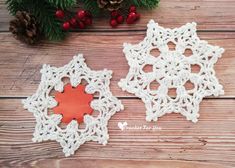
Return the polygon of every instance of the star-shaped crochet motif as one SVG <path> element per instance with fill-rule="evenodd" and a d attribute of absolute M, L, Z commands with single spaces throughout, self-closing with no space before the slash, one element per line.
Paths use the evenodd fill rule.
<path fill-rule="evenodd" d="M 114 97 L 110 91 L 109 87 L 112 71 L 107 70 L 105 69 L 101 71 L 92 71 L 85 63 L 85 61 L 82 55 L 74 56 L 73 60 L 63 67 L 58 68 L 48 65 L 44 65 L 41 71 L 42 75 L 40 84 L 35 94 L 29 97 L 25 100 L 23 100 L 24 108 L 33 113 L 36 119 L 36 123 L 33 141 L 37 141 L 40 142 L 44 140 L 55 140 L 60 143 L 66 156 L 70 155 L 84 143 L 87 141 L 96 141 L 104 145 L 106 144 L 109 137 L 107 128 L 108 120 L 118 111 L 122 110 L 123 108 L 121 101 Z M 91 101 L 90 105 L 92 109 L 98 113 L 97 117 L 90 115 L 85 115 L 83 119 L 86 128 L 81 128 L 76 120 L 72 120 L 64 129 L 59 126 L 60 122 L 61 124 L 62 114 L 48 114 L 49 109 L 52 109 L 57 106 L 57 102 L 54 97 L 50 95 L 51 90 L 55 90 L 62 93 L 65 85 L 62 81 L 64 77 L 69 78 L 71 86 L 75 89 L 84 79 L 87 83 L 85 90 L 86 94 L 94 94 L 98 96 L 98 98 Z"/>
<path fill-rule="evenodd" d="M 130 68 L 128 73 L 125 79 L 121 79 L 119 85 L 122 89 L 134 94 L 138 97 L 142 99 L 146 107 L 146 120 L 149 121 L 153 120 L 157 121 L 159 117 L 163 116 L 164 114 L 173 112 L 180 113 L 189 120 L 196 122 L 198 121 L 199 113 L 199 105 L 203 98 L 207 96 L 224 94 L 223 87 L 219 83 L 215 76 L 215 72 L 213 68 L 218 59 L 224 51 L 224 49 L 217 46 L 209 45 L 206 41 L 200 40 L 196 33 L 196 23 L 189 23 L 179 28 L 171 29 L 166 29 L 160 26 L 152 20 L 148 23 L 147 35 L 143 41 L 135 45 L 125 43 L 123 49 Z M 171 89 L 176 89 L 176 97 L 168 96 Z M 157 82 L 158 88 L 152 90 L 151 85 Z M 169 42 L 175 44 L 175 50 L 168 46 Z M 159 51 L 159 55 L 156 56 L 152 54 L 154 49 Z M 190 89 L 186 88 L 187 83 L 191 83 L 194 87 Z M 146 65 L 153 68 L 150 72 L 145 70 Z M 194 72 L 193 66 L 199 67 L 198 72 Z"/>

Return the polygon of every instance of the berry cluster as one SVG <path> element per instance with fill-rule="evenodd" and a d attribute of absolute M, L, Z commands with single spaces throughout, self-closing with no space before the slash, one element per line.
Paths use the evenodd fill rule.
<path fill-rule="evenodd" d="M 84 10 L 80 10 L 76 13 L 74 17 L 67 19 L 66 20 L 65 13 L 63 10 L 57 10 L 55 14 L 55 16 L 59 19 L 64 19 L 65 21 L 62 25 L 63 30 L 68 30 L 72 28 L 78 28 L 83 29 L 87 26 L 90 26 L 92 23 L 92 16 L 90 12 Z"/>
<path fill-rule="evenodd" d="M 126 22 L 128 24 L 132 24 L 136 22 L 136 21 L 140 19 L 140 15 L 141 14 L 137 13 L 136 8 L 136 6 L 131 6 L 129 9 L 129 13 L 127 17 Z"/>
<path fill-rule="evenodd" d="M 137 13 L 136 8 L 136 6 L 132 5 L 131 7 L 130 5 L 128 16 L 127 14 L 126 23 L 129 24 L 133 24 L 138 20 L 140 19 L 140 15 L 141 14 Z M 110 26 L 114 28 L 115 27 L 119 26 L 118 25 L 123 23 L 124 21 L 124 16 L 122 15 L 117 11 L 112 11 L 111 13 Z"/>
<path fill-rule="evenodd" d="M 71 17 L 69 18 L 65 16 L 65 11 L 61 10 L 57 10 L 55 14 L 56 17 L 64 21 L 62 25 L 63 30 L 67 30 L 66 31 L 72 28 L 78 28 L 83 29 L 87 26 L 90 26 L 92 23 L 92 16 L 90 12 L 84 10 L 80 10 L 76 12 L 72 18 Z M 111 12 L 110 26 L 114 28 L 123 23 L 125 19 L 124 16 L 118 11 L 116 10 Z M 133 24 L 138 20 L 140 19 L 140 15 L 136 10 L 136 6 L 133 5 L 129 7 L 128 13 L 126 19 L 126 23 L 129 24 Z M 68 14 L 68 11 L 67 12 Z M 71 13 L 70 14 L 71 16 Z"/>
<path fill-rule="evenodd" d="M 122 16 L 119 12 L 115 10 L 116 11 L 112 11 L 111 13 L 110 26 L 115 27 L 119 26 L 118 25 L 118 24 L 122 24 L 124 21 L 124 16 Z"/>

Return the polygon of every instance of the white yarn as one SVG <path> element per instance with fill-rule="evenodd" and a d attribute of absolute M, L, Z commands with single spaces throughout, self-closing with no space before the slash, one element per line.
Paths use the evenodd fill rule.
<path fill-rule="evenodd" d="M 196 33 L 196 23 L 188 23 L 180 28 L 170 29 L 166 29 L 160 26 L 152 20 L 148 23 L 147 36 L 139 44 L 133 45 L 125 43 L 123 51 L 130 67 L 126 78 L 120 80 L 119 85 L 122 89 L 134 94 L 144 102 L 147 110 L 146 113 L 146 120 L 149 121 L 153 120 L 157 121 L 159 117 L 163 116 L 164 114 L 173 112 L 180 113 L 189 120 L 196 122 L 198 121 L 199 113 L 199 105 L 203 98 L 207 96 L 224 94 L 223 87 L 219 83 L 215 76 L 214 65 L 225 50 L 217 46 L 209 45 L 206 41 L 200 40 Z M 184 85 L 188 80 L 194 84 L 194 89 L 187 91 Z M 168 95 L 168 90 L 175 87 L 177 96 L 173 98 Z M 151 55 L 150 51 L 157 48 L 161 53 L 157 58 Z M 200 66 L 200 72 L 196 73 L 191 72 L 191 65 L 196 65 Z M 159 87 L 155 90 L 151 90 L 150 87 L 152 81 L 159 83 Z M 142 69 L 147 65 L 152 65 L 153 69 L 152 72 L 146 72 Z M 175 50 L 171 51 L 168 46 L 168 42 L 172 42 L 176 45 Z M 184 54 L 185 49 L 189 49 L 192 51 L 192 55 L 187 58 Z"/>
<path fill-rule="evenodd" d="M 104 145 L 106 144 L 109 137 L 107 127 L 108 121 L 112 115 L 124 108 L 120 100 L 113 96 L 109 88 L 112 71 L 104 69 L 103 71 L 93 71 L 86 65 L 85 60 L 81 54 L 73 57 L 73 60 L 66 65 L 60 68 L 52 67 L 49 65 L 44 65 L 41 71 L 42 75 L 40 84 L 35 94 L 29 97 L 25 100 L 23 100 L 24 108 L 33 113 L 36 119 L 36 123 L 33 141 L 36 142 L 40 142 L 44 140 L 55 140 L 60 143 L 66 156 L 69 156 L 75 152 L 81 145 L 87 141 L 96 141 Z M 98 99 L 96 99 L 91 102 L 91 106 L 94 110 L 99 112 L 99 116 L 95 117 L 86 114 L 84 117 L 85 128 L 79 128 L 77 121 L 73 120 L 69 123 L 65 129 L 59 127 L 62 117 L 60 114 L 48 114 L 48 109 L 56 106 L 57 102 L 53 97 L 49 95 L 50 91 L 54 89 L 59 92 L 63 91 L 64 84 L 61 79 L 65 77 L 70 78 L 71 85 L 75 87 L 80 84 L 81 80 L 84 79 L 88 84 L 85 89 L 88 94 L 98 93 Z"/>

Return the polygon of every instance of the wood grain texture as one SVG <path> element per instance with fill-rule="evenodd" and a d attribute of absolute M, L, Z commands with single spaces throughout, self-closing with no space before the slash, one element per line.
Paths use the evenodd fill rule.
<path fill-rule="evenodd" d="M 141 14 L 141 19 L 135 26 L 131 26 L 124 24 L 117 29 L 111 29 L 109 25 L 109 19 L 98 18 L 94 20 L 94 26 L 89 29 L 89 30 L 93 31 L 97 30 L 102 31 L 107 30 L 105 31 L 134 30 L 141 30 L 145 29 L 147 23 L 150 19 L 154 19 L 162 25 L 168 27 L 172 27 L 179 26 L 188 22 L 194 21 L 198 23 L 199 30 L 224 30 L 235 31 L 235 14 L 234 10 L 235 2 L 234 0 L 205 0 L 201 1 L 195 0 L 162 0 L 159 5 L 159 6 L 156 10 L 148 11 L 142 10 L 144 11 L 139 11 Z M 12 18 L 8 13 L 6 9 L 5 0 L 0 0 L 0 31 L 4 31 L 8 30 L 8 22 Z"/>
<path fill-rule="evenodd" d="M 95 70 L 100 70 L 106 68 L 112 70 L 114 72 L 111 84 L 111 88 L 114 94 L 115 95 L 121 97 L 126 96 L 133 97 L 133 95 L 122 91 L 117 85 L 118 81 L 122 78 L 124 78 L 128 71 L 128 65 L 124 55 L 122 52 L 122 45 L 124 42 L 137 43 L 144 38 L 146 32 L 126 32 L 120 33 L 91 33 L 87 34 L 83 33 L 72 33 L 65 42 L 59 43 L 46 42 L 40 45 L 33 47 L 29 47 L 13 39 L 10 33 L 0 33 L 0 49 L 1 53 L 0 62 L 0 79 L 4 79 L 0 84 L 0 96 L 4 97 L 19 96 L 17 97 L 28 96 L 36 90 L 40 81 L 40 75 L 39 71 L 44 63 L 53 65 L 54 66 L 62 66 L 68 63 L 76 53 L 83 53 L 90 67 Z M 225 93 L 226 94 L 220 97 L 235 97 L 235 59 L 234 55 L 235 51 L 235 33 L 221 33 L 201 32 L 199 34 L 200 38 L 206 40 L 213 45 L 218 45 L 225 48 L 225 52 L 222 57 L 215 66 L 216 73 L 222 85 L 224 85 Z"/>
<path fill-rule="evenodd" d="M 48 160 L 43 160 L 36 162 L 32 165 L 43 167 L 41 168 L 47 168 L 49 164 L 53 166 L 58 166 L 72 168 L 78 167 L 87 168 L 93 167 L 98 168 L 123 168 L 121 167 L 134 168 L 172 168 L 172 165 L 174 165 L 174 168 L 183 168 L 181 167 L 188 168 L 221 168 L 221 165 L 215 164 L 210 164 L 197 162 L 189 161 L 178 161 L 160 160 L 156 161 L 144 160 L 112 160 L 104 159 L 100 160 L 88 159 L 66 159 L 62 160 L 52 159 L 46 159 Z M 224 165 L 223 168 L 230 168 L 232 167 L 228 166 Z"/>
<path fill-rule="evenodd" d="M 200 121 L 196 124 L 185 120 L 185 118 L 178 114 L 165 115 L 159 119 L 158 123 L 152 122 L 149 123 L 145 121 L 145 109 L 143 103 L 138 99 L 128 99 L 122 100 L 125 110 L 114 115 L 109 122 L 109 130 L 110 138 L 109 143 L 105 146 L 100 145 L 95 142 L 89 142 L 81 146 L 74 156 L 65 159 L 60 146 L 57 142 L 51 142 L 35 143 L 31 142 L 32 134 L 34 129 L 35 119 L 31 113 L 22 109 L 21 99 L 15 100 L 2 99 L 0 103 L 0 165 L 19 167 L 49 167 L 69 167 L 73 166 L 84 167 L 92 166 L 104 168 L 117 168 L 122 165 L 129 168 L 137 168 L 137 166 L 150 168 L 155 167 L 173 167 L 202 168 L 207 168 L 218 167 L 222 168 L 235 166 L 235 136 L 234 138 L 235 130 L 235 100 L 222 100 L 218 99 L 212 100 L 205 100 L 201 103 L 200 116 Z M 143 127 L 145 125 L 152 128 L 155 126 L 162 129 L 148 130 L 129 129 L 121 131 L 116 124 L 120 121 L 126 121 L 129 127 Z"/>

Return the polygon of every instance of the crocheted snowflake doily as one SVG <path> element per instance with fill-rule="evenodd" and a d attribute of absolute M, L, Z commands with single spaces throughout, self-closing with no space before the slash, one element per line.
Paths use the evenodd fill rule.
<path fill-rule="evenodd" d="M 163 116 L 164 114 L 173 112 L 180 113 L 189 120 L 196 122 L 198 121 L 199 113 L 199 105 L 203 98 L 203 97 L 212 95 L 217 96 L 224 93 L 223 88 L 219 83 L 215 76 L 214 65 L 221 56 L 225 49 L 210 45 L 205 41 L 199 39 L 196 32 L 196 23 L 188 23 L 180 28 L 170 29 L 166 29 L 160 26 L 152 20 L 148 23 L 147 36 L 139 44 L 133 45 L 126 43 L 125 42 L 123 51 L 130 67 L 129 71 L 125 79 L 120 80 L 119 85 L 122 89 L 134 94 L 144 102 L 146 107 L 146 120 L 149 121 L 153 120 L 157 121 L 159 117 Z M 169 92 L 172 88 L 176 90 L 176 97 L 169 96 Z M 186 83 L 191 83 L 194 87 L 188 90 L 185 86 Z M 173 50 L 167 45 L 170 43 L 175 43 L 175 49 Z M 197 72 L 193 72 L 193 66 L 198 66 L 200 70 Z M 159 50 L 159 55 L 156 56 L 152 54 L 153 50 Z M 146 72 L 145 67 L 148 66 L 152 67 L 151 72 Z M 156 89 L 151 89 L 151 84 L 156 83 Z"/>
<path fill-rule="evenodd" d="M 85 60 L 81 54 L 73 57 L 73 60 L 63 67 L 58 68 L 48 65 L 44 65 L 41 71 L 42 75 L 40 84 L 35 94 L 29 97 L 25 100 L 23 100 L 24 108 L 33 113 L 36 119 L 36 123 L 33 141 L 36 142 L 40 142 L 44 140 L 55 140 L 60 143 L 66 156 L 73 154 L 75 150 L 79 148 L 79 146 L 87 141 L 96 141 L 104 145 L 106 144 L 109 137 L 107 128 L 108 120 L 118 111 L 122 110 L 123 108 L 121 101 L 114 97 L 110 91 L 109 87 L 112 71 L 104 69 L 103 71 L 93 71 L 85 64 Z M 89 94 L 98 93 L 98 98 L 91 101 L 90 105 L 93 110 L 99 113 L 97 117 L 93 117 L 92 115 L 85 115 L 84 120 L 85 128 L 80 128 L 79 124 L 76 120 L 72 120 L 65 128 L 61 128 L 59 125 L 63 116 L 59 114 L 48 114 L 49 109 L 51 109 L 57 106 L 57 101 L 50 94 L 51 90 L 55 90 L 62 93 L 64 88 L 64 84 L 62 80 L 65 77 L 69 78 L 72 86 L 77 87 L 83 79 L 88 83 L 85 88 L 85 91 Z"/>

